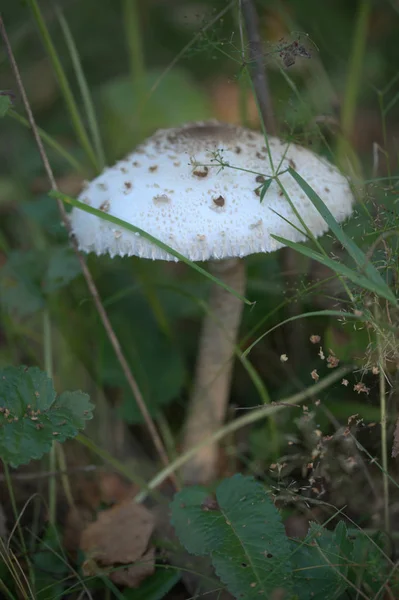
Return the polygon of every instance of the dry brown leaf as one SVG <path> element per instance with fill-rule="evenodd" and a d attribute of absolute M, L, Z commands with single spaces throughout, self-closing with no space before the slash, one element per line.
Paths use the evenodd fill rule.
<path fill-rule="evenodd" d="M 154 528 L 154 517 L 146 508 L 131 501 L 127 501 L 112 508 L 99 513 L 97 521 L 89 525 L 83 532 L 81 540 L 81 548 L 90 560 L 94 560 L 100 568 L 118 566 L 118 570 L 111 573 L 110 578 L 116 583 L 134 587 L 138 586 L 142 579 L 153 573 L 155 560 L 153 548 L 148 549 L 149 540 Z M 129 565 L 124 569 L 119 569 L 120 565 Z"/>

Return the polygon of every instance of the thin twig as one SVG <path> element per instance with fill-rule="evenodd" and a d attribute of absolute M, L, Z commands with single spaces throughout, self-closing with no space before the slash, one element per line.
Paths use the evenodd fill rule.
<path fill-rule="evenodd" d="M 90 272 L 82 255 L 79 251 L 76 240 L 72 235 L 70 224 L 62 200 L 56 200 L 63 224 L 70 238 L 73 249 L 78 259 L 89 290 L 104 327 L 124 374 L 133 393 L 155 447 L 164 466 L 169 466 L 169 460 L 160 436 L 152 420 L 139 387 L 131 371 L 99 295 L 98 291 Z M 16 80 L 38 150 L 52 190 L 58 191 L 57 184 L 42 142 L 39 133 L 13 52 L 2 17 L 0 16 L 0 34 L 2 38 L 9 58 L 10 64 Z M 173 474 L 173 483 L 178 487 L 177 480 Z"/>
<path fill-rule="evenodd" d="M 253 0 L 239 0 L 241 10 L 244 20 L 248 39 L 250 64 L 251 68 L 251 75 L 256 95 L 259 108 L 264 125 L 268 133 L 272 135 L 276 134 L 276 126 L 269 87 L 268 81 L 265 69 L 263 57 L 261 37 L 259 31 L 259 20 Z"/>

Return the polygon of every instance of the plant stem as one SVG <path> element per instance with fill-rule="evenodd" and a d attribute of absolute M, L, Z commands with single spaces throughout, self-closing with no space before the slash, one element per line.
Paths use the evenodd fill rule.
<path fill-rule="evenodd" d="M 361 165 L 353 148 L 350 143 L 350 138 L 352 134 L 356 111 L 357 101 L 360 88 L 366 43 L 369 16 L 371 5 L 371 0 L 359 0 L 358 10 L 346 81 L 344 96 L 341 112 L 341 133 L 338 137 L 337 146 L 337 162 L 345 171 L 350 173 L 353 178 L 359 178 L 361 171 Z"/>
<path fill-rule="evenodd" d="M 95 110 L 91 95 L 81 63 L 77 48 L 68 24 L 60 9 L 56 6 L 56 11 L 65 39 L 69 51 L 82 98 L 83 103 L 92 140 L 95 149 L 99 170 L 102 171 L 105 166 L 105 157 Z"/>
<path fill-rule="evenodd" d="M 369 17 L 371 6 L 371 0 L 360 0 L 355 28 L 345 89 L 345 94 L 342 109 L 342 114 L 341 119 L 343 136 L 347 138 L 351 135 L 353 127 L 357 101 L 359 92 L 365 51 Z"/>
<path fill-rule="evenodd" d="M 265 127 L 268 133 L 272 135 L 276 134 L 276 126 L 268 82 L 263 59 L 262 42 L 259 30 L 259 20 L 253 0 L 239 0 L 240 9 L 243 15 L 249 44 L 249 54 L 252 79 L 261 116 Z"/>
<path fill-rule="evenodd" d="M 15 521 L 17 525 L 17 529 L 20 542 L 22 550 L 25 555 L 27 554 L 27 550 L 22 530 L 19 519 L 17 507 L 14 492 L 9 470 L 7 463 L 3 460 L 3 469 L 7 488 Z"/>
<path fill-rule="evenodd" d="M 125 31 L 126 38 L 129 54 L 130 74 L 132 83 L 132 88 L 138 100 L 137 105 L 141 105 L 141 101 L 144 99 L 145 89 L 144 81 L 145 75 L 145 69 L 144 54 L 142 44 L 138 4 L 137 0 L 123 0 L 123 11 Z"/>
<path fill-rule="evenodd" d="M 47 376 L 52 380 L 53 374 L 52 343 L 50 314 L 48 309 L 43 310 L 43 329 L 44 351 L 44 366 Z M 49 486 L 48 490 L 49 496 L 49 521 L 51 525 L 55 525 L 56 519 L 56 510 L 57 488 L 56 476 L 49 477 Z M 49 455 L 49 471 L 53 473 L 56 469 L 56 442 L 53 441 Z"/>
<path fill-rule="evenodd" d="M 379 331 L 377 331 L 377 344 L 378 356 L 379 378 L 380 415 L 381 425 L 381 460 L 383 479 L 384 511 L 384 523 L 385 531 L 389 533 L 390 529 L 389 498 L 389 483 L 388 460 L 387 427 L 387 416 L 386 393 L 385 366 L 383 351 L 383 340 Z M 375 313 L 375 317 L 378 317 L 378 309 L 376 308 Z"/>

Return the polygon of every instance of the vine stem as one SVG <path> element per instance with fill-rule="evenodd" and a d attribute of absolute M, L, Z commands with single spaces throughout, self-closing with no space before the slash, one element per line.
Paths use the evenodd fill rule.
<path fill-rule="evenodd" d="M 259 109 L 264 125 L 268 134 L 275 135 L 276 131 L 276 126 L 269 87 L 268 81 L 263 61 L 262 42 L 259 30 L 259 21 L 254 2 L 253 0 L 239 0 L 239 8 L 243 16 L 249 44 L 249 55 L 252 80 Z"/>
<path fill-rule="evenodd" d="M 70 224 L 62 201 L 57 198 L 57 203 L 63 224 L 71 240 L 72 247 L 78 259 L 87 285 L 103 325 L 129 386 L 133 393 L 153 443 L 162 462 L 166 468 L 169 464 L 169 459 L 161 438 L 150 415 L 139 387 L 133 375 L 100 297 L 98 290 L 91 274 L 72 234 Z M 24 86 L 16 60 L 14 56 L 3 19 L 0 14 L 0 35 L 3 41 L 17 84 L 29 122 L 52 191 L 58 191 L 58 187 L 36 124 Z M 177 477 L 173 474 L 172 478 L 175 486 L 179 488 Z"/>

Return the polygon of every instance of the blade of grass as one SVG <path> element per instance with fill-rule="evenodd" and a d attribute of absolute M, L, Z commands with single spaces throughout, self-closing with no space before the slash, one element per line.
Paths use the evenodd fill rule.
<path fill-rule="evenodd" d="M 220 428 L 215 433 L 203 440 L 195 447 L 191 449 L 170 463 L 170 465 L 158 473 L 148 484 L 148 488 L 152 490 L 156 488 L 175 471 L 181 467 L 194 456 L 198 449 L 222 439 L 231 433 L 245 426 L 252 424 L 277 413 L 287 408 L 287 405 L 294 405 L 304 401 L 314 396 L 318 396 L 321 392 L 343 377 L 353 369 L 350 367 L 343 367 L 338 369 L 318 382 L 302 391 L 295 394 L 285 399 L 279 400 L 279 404 L 267 404 L 240 417 Z M 148 494 L 148 491 L 142 491 L 133 499 L 138 503 L 144 501 Z"/>
<path fill-rule="evenodd" d="M 63 201 L 65 203 L 78 208 L 88 213 L 124 228 L 134 233 L 139 233 L 141 236 L 186 264 L 224 289 L 248 305 L 253 305 L 254 303 L 239 294 L 227 285 L 223 283 L 217 278 L 166 244 L 162 242 L 140 228 L 133 225 L 123 220 L 106 213 L 100 210 L 87 205 L 61 192 L 53 190 L 49 194 L 50 197 Z"/>
<path fill-rule="evenodd" d="M 371 0 L 360 0 L 359 2 L 351 54 L 349 64 L 345 89 L 345 94 L 342 109 L 342 132 L 347 139 L 351 134 L 355 116 L 357 98 L 359 93 L 361 80 L 362 68 L 364 60 L 369 17 L 371 6 Z"/>
<path fill-rule="evenodd" d="M 299 319 L 306 318 L 321 316 L 333 316 L 338 317 L 355 319 L 359 320 L 359 317 L 351 313 L 341 311 L 329 310 L 320 310 L 318 311 L 314 311 L 297 315 L 295 315 L 280 322 L 262 334 L 249 346 L 245 350 L 242 355 L 244 357 L 248 356 L 254 347 L 265 337 L 273 331 L 282 326 L 288 323 Z"/>
<path fill-rule="evenodd" d="M 99 165 L 96 156 L 84 127 L 81 117 L 78 110 L 76 102 L 54 45 L 38 4 L 37 0 L 26 0 L 35 20 L 54 70 L 70 115 L 71 120 L 77 137 L 88 158 L 96 171 L 100 171 Z"/>
<path fill-rule="evenodd" d="M 122 0 L 122 5 L 125 30 L 125 35 L 129 53 L 130 75 L 131 75 L 132 87 L 139 100 L 139 104 L 144 100 L 143 95 L 145 91 L 143 84 L 145 76 L 145 71 L 144 54 L 142 45 L 138 4 L 137 0 Z"/>
<path fill-rule="evenodd" d="M 95 149 L 99 168 L 102 170 L 105 166 L 105 157 L 96 115 L 95 109 L 87 82 L 81 63 L 79 54 L 75 42 L 68 24 L 61 10 L 56 6 L 55 10 L 67 45 L 79 87 L 93 144 Z"/>
<path fill-rule="evenodd" d="M 330 211 L 320 197 L 298 173 L 289 166 L 288 172 L 300 186 L 317 210 L 321 215 L 328 225 L 330 229 L 341 244 L 348 252 L 359 268 L 362 271 L 367 275 L 368 279 L 377 285 L 381 290 L 384 289 L 384 297 L 389 299 L 396 304 L 396 299 L 388 286 L 372 263 L 352 239 L 347 236 Z"/>
<path fill-rule="evenodd" d="M 391 290 L 386 291 L 386 286 L 380 286 L 363 275 L 362 276 L 345 265 L 321 254 L 303 245 L 272 234 L 272 237 L 281 243 L 292 248 L 304 255 L 328 267 L 337 273 L 337 275 L 345 277 L 357 285 L 363 288 L 373 292 L 389 301 L 395 305 L 397 305 L 397 301 Z"/>

